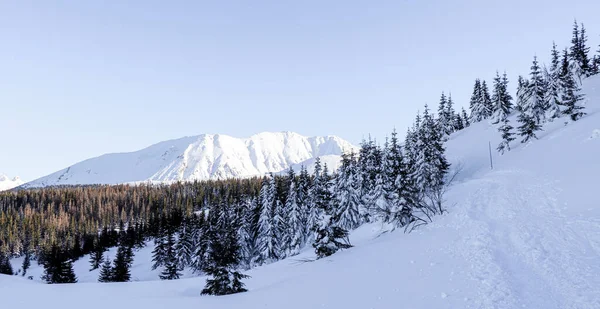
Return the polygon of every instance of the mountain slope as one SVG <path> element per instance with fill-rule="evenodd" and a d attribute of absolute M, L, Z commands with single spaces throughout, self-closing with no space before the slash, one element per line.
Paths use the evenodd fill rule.
<path fill-rule="evenodd" d="M 274 133 L 264 132 L 242 140 L 224 135 L 213 135 L 207 134 L 162 142 L 136 152 L 108 154 L 81 162 L 55 173 L 27 183 L 24 187 L 39 187 L 57 185 L 98 184 L 112 184 L 147 181 L 164 182 L 258 176 L 271 172 L 279 172 L 289 167 L 320 156 L 341 155 L 343 151 L 351 151 L 356 147 L 336 136 L 316 137 L 307 137 L 291 132 L 282 132 Z"/>
<path fill-rule="evenodd" d="M 24 182 L 18 177 L 10 178 L 6 175 L 0 174 L 0 191 L 8 190 L 19 186 L 23 184 Z"/>

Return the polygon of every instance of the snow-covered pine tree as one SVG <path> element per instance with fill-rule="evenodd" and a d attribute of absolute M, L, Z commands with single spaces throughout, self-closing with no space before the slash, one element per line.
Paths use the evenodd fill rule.
<path fill-rule="evenodd" d="M 474 123 L 479 122 L 486 118 L 487 110 L 483 98 L 482 91 L 482 87 L 480 79 L 476 79 L 470 102 L 470 107 L 471 113 L 470 122 Z"/>
<path fill-rule="evenodd" d="M 541 130 L 541 125 L 537 124 L 534 117 L 532 115 L 532 109 L 529 103 L 531 94 L 529 90 L 529 82 L 520 75 L 518 79 L 517 94 L 517 100 L 516 109 L 519 114 L 517 120 L 520 124 L 518 128 L 518 134 L 523 137 L 521 143 L 525 143 L 531 140 L 531 138 L 537 138 L 534 132 Z"/>
<path fill-rule="evenodd" d="M 448 119 L 446 129 L 445 127 L 444 133 L 448 135 L 458 130 L 456 126 L 457 126 L 456 120 L 458 115 L 457 114 L 454 108 L 454 102 L 453 102 L 451 93 L 449 93 L 446 106 L 445 115 L 446 113 L 446 118 Z"/>
<path fill-rule="evenodd" d="M 576 121 L 583 117 L 587 113 L 583 112 L 584 107 L 581 104 L 585 97 L 576 81 L 575 82 L 575 77 L 571 71 L 567 70 L 561 79 L 562 83 L 561 84 L 562 93 L 561 94 L 561 102 L 564 107 L 563 114 L 569 116 L 572 121 Z"/>
<path fill-rule="evenodd" d="M 470 122 L 469 117 L 466 111 L 463 106 L 461 112 L 463 124 L 465 128 L 470 126 Z"/>
<path fill-rule="evenodd" d="M 515 140 L 513 129 L 513 128 L 510 124 L 509 118 L 507 117 L 506 117 L 502 120 L 501 125 L 498 129 L 501 133 L 502 140 L 496 149 L 502 154 L 506 153 L 504 152 L 506 151 L 511 151 L 510 144 L 511 141 Z"/>
<path fill-rule="evenodd" d="M 288 223 L 286 220 L 288 210 L 286 209 L 284 204 L 278 199 L 276 199 L 275 214 L 273 219 L 275 226 L 275 236 L 277 248 L 276 255 L 278 260 L 287 257 L 287 253 L 289 250 L 289 242 L 292 236 L 288 235 L 289 230 Z"/>
<path fill-rule="evenodd" d="M 152 253 L 152 260 L 153 264 L 151 269 L 154 270 L 165 265 L 166 261 L 167 245 L 167 241 L 166 236 L 168 228 L 166 225 L 166 220 L 163 219 L 158 229 L 158 234 L 154 240 L 155 247 Z"/>
<path fill-rule="evenodd" d="M 175 247 L 175 252 L 177 261 L 178 269 L 182 270 L 192 265 L 193 259 L 195 252 L 196 246 L 194 237 L 196 233 L 194 231 L 195 224 L 192 222 L 196 219 L 194 215 L 193 217 L 186 218 L 182 223 L 179 228 L 178 236 Z"/>
<path fill-rule="evenodd" d="M 560 107 L 562 103 L 560 99 L 561 93 L 561 89 L 560 62 L 559 53 L 556 48 L 556 44 L 554 42 L 551 53 L 551 62 L 549 70 L 544 70 L 544 76 L 546 87 L 546 94 L 544 99 L 546 110 L 546 118 L 551 121 L 561 116 L 561 111 Z"/>
<path fill-rule="evenodd" d="M 277 260 L 278 258 L 279 247 L 275 219 L 275 211 L 276 203 L 275 199 L 276 191 L 274 176 L 271 174 L 270 178 L 265 178 L 262 185 L 259 196 L 261 201 L 261 209 L 259 221 L 259 226 L 257 239 L 260 255 L 260 264 L 265 263 L 269 263 Z"/>
<path fill-rule="evenodd" d="M 224 204 L 213 211 L 209 213 L 209 217 L 210 227 L 205 236 L 209 242 L 206 261 L 202 271 L 210 277 L 206 282 L 206 285 L 200 294 L 204 295 L 227 295 L 247 291 L 244 286 L 241 280 L 248 277 L 237 270 L 240 263 L 240 250 L 237 238 L 237 230 L 239 228 Z"/>
<path fill-rule="evenodd" d="M 236 216 L 234 219 L 237 227 L 238 225 L 237 236 L 238 242 L 240 249 L 239 256 L 240 254 L 240 266 L 245 269 L 249 269 L 253 266 L 252 261 L 253 255 L 257 253 L 255 248 L 252 227 L 252 223 L 254 215 L 253 200 L 249 197 L 243 197 L 240 203 L 237 207 Z"/>
<path fill-rule="evenodd" d="M 512 98 L 508 91 L 507 87 L 508 81 L 506 73 L 504 73 L 502 79 L 497 71 L 496 72 L 496 76 L 493 82 L 493 91 L 492 100 L 494 108 L 492 119 L 492 124 L 497 124 L 504 121 L 508 116 L 511 112 L 512 108 Z"/>
<path fill-rule="evenodd" d="M 489 118 L 492 116 L 493 110 L 493 106 L 486 81 L 484 79 L 481 83 L 481 100 L 483 104 L 484 108 L 485 119 Z"/>
<path fill-rule="evenodd" d="M 318 259 L 330 256 L 341 249 L 346 249 L 352 247 L 348 238 L 348 232 L 344 229 L 338 226 L 335 226 L 334 222 L 336 219 L 322 211 L 317 230 L 315 240 L 313 246 Z"/>
<path fill-rule="evenodd" d="M 527 108 L 526 109 L 530 111 L 530 115 L 535 121 L 538 126 L 542 124 L 545 121 L 546 105 L 544 98 L 546 97 L 545 91 L 545 87 L 543 77 L 535 55 L 532 63 L 529 83 L 527 88 L 526 88 L 528 100 L 526 103 Z"/>
<path fill-rule="evenodd" d="M 208 248 L 209 244 L 207 234 L 209 230 L 209 223 L 207 219 L 207 212 L 209 216 L 211 211 L 202 211 L 195 222 L 197 225 L 195 229 L 196 233 L 195 239 L 196 239 L 195 245 L 196 244 L 195 252 L 191 267 L 195 273 L 201 273 L 205 265 Z"/>
<path fill-rule="evenodd" d="M 178 279 L 182 275 L 178 272 L 179 270 L 179 265 L 175 248 L 176 243 L 173 228 L 169 227 L 166 230 L 165 241 L 165 245 L 164 268 L 159 277 L 162 280 L 174 280 Z M 115 268 L 116 270 L 116 263 Z"/>
<path fill-rule="evenodd" d="M 452 133 L 452 130 L 450 130 L 451 120 L 451 118 L 447 111 L 448 100 L 444 92 L 442 92 L 438 106 L 438 117 L 437 121 L 438 127 L 442 130 L 443 134 L 448 135 Z"/>
<path fill-rule="evenodd" d="M 31 265 L 31 251 L 28 246 L 25 246 L 24 251 L 23 257 L 23 261 L 21 267 L 22 273 L 20 274 L 24 277 L 26 274 L 28 270 Z"/>
<path fill-rule="evenodd" d="M 292 180 L 290 180 L 289 189 L 285 205 L 285 209 L 287 210 L 287 224 L 288 230 L 286 234 L 290 239 L 287 241 L 289 249 L 287 255 L 292 256 L 298 254 L 302 246 L 304 238 L 304 230 L 302 224 L 301 214 L 301 210 L 298 204 L 297 192 L 296 183 Z"/>
<path fill-rule="evenodd" d="M 359 188 L 357 183 L 355 181 L 355 173 L 354 154 L 343 153 L 342 158 L 342 163 L 335 178 L 335 184 L 333 196 L 334 217 L 339 221 L 333 223 L 346 230 L 351 230 L 357 228 L 361 222 L 361 217 L 359 211 L 361 200 L 358 192 Z"/>

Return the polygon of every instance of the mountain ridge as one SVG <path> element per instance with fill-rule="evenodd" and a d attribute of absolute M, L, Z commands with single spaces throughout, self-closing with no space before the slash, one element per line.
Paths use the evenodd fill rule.
<path fill-rule="evenodd" d="M 296 169 L 308 159 L 308 164 L 314 164 L 315 157 L 328 157 L 328 162 L 334 162 L 330 156 L 339 156 L 344 152 L 355 151 L 357 147 L 334 135 L 308 137 L 289 131 L 280 132 L 262 132 L 246 138 L 238 138 L 222 134 L 203 134 L 164 141 L 157 143 L 136 151 L 105 154 L 79 162 L 56 172 L 24 184 L 24 188 L 42 187 L 59 185 L 112 184 L 146 182 L 168 183 L 168 182 L 250 177 L 263 175 L 271 172 L 278 173 L 292 166 Z"/>

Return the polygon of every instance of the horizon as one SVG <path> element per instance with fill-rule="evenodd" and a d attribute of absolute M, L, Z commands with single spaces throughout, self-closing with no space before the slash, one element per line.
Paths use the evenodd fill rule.
<path fill-rule="evenodd" d="M 164 141 L 213 133 L 241 138 L 265 132 L 293 132 L 306 136 L 337 136 L 355 145 L 368 136 L 380 141 L 396 127 L 401 138 L 425 103 L 435 112 L 441 92 L 451 93 L 457 108 L 467 107 L 475 77 L 490 82 L 496 71 L 508 73 L 512 95 L 517 75 L 527 75 L 534 55 L 547 64 L 553 40 L 561 50 L 570 44 L 573 19 L 586 25 L 590 52 L 595 53 L 600 42 L 600 23 L 595 14 L 600 5 L 593 1 L 558 2 L 554 1 L 483 3 L 464 0 L 461 4 L 438 1 L 432 3 L 384 2 L 373 4 L 354 2 L 321 3 L 315 2 L 276 4 L 269 3 L 203 4 L 184 2 L 180 5 L 145 2 L 100 4 L 84 3 L 38 4 L 34 7 L 21 3 L 0 3 L 7 16 L 2 22 L 6 48 L 0 51 L 0 64 L 4 68 L 0 83 L 1 116 L 0 127 L 6 147 L 0 153 L 0 174 L 31 181 L 85 160 L 105 154 L 133 152 Z"/>

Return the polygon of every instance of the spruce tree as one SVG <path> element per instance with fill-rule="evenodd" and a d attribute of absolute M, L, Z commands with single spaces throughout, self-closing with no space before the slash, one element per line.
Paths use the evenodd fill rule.
<path fill-rule="evenodd" d="M 110 259 L 107 256 L 102 263 L 99 276 L 98 281 L 103 283 L 114 282 L 113 275 L 113 270 Z"/>
<path fill-rule="evenodd" d="M 494 108 L 493 114 L 492 123 L 497 124 L 504 121 L 508 116 L 511 112 L 512 108 L 512 98 L 508 92 L 508 80 L 505 72 L 501 78 L 498 72 L 496 72 L 496 76 L 493 83 L 493 91 L 492 100 Z"/>
<path fill-rule="evenodd" d="M 10 275 L 14 274 L 12 266 L 10 262 L 9 256 L 0 249 L 0 274 Z"/>
<path fill-rule="evenodd" d="M 285 205 L 285 209 L 287 210 L 287 215 L 288 231 L 286 235 L 291 239 L 285 242 L 289 244 L 289 250 L 288 255 L 291 256 L 298 254 L 301 248 L 304 237 L 304 231 L 302 226 L 301 217 L 301 212 L 300 208 L 298 204 L 297 191 L 295 183 L 292 178 L 288 181 L 290 181 L 289 190 Z"/>
<path fill-rule="evenodd" d="M 239 249 L 239 245 L 237 239 L 237 227 L 234 220 L 232 220 L 227 210 L 220 206 L 216 211 L 218 215 L 211 212 L 209 215 L 210 228 L 206 236 L 209 242 L 209 248 L 207 256 L 207 261 L 202 271 L 210 277 L 201 293 L 203 295 L 227 295 L 247 291 L 244 286 L 241 280 L 248 277 L 237 270 L 240 262 Z"/>
<path fill-rule="evenodd" d="M 483 105 L 483 111 L 485 120 L 486 119 L 491 117 L 493 112 L 493 106 L 486 81 L 484 79 L 481 83 L 481 101 Z"/>
<path fill-rule="evenodd" d="M 358 193 L 359 188 L 355 180 L 354 160 L 352 154 L 342 154 L 342 163 L 335 178 L 334 196 L 332 205 L 334 209 L 335 217 L 340 221 L 334 222 L 343 229 L 349 230 L 357 228 L 361 222 L 361 217 L 359 212 L 359 208 L 361 201 L 360 197 Z"/>
<path fill-rule="evenodd" d="M 580 104 L 584 100 L 584 96 L 581 92 L 581 89 L 578 85 L 572 73 L 568 72 L 562 79 L 562 88 L 563 90 L 561 98 L 562 103 L 565 107 L 563 113 L 568 116 L 569 116 L 572 121 L 576 121 L 587 114 L 583 111 L 584 107 Z"/>
<path fill-rule="evenodd" d="M 528 92 L 527 97 L 530 99 L 526 102 L 527 108 L 530 112 L 530 116 L 534 118 L 536 125 L 541 125 L 545 120 L 546 104 L 544 99 L 546 96 L 543 78 L 540 68 L 538 64 L 537 57 L 534 56 L 534 59 L 531 67 L 530 80 L 528 86 L 526 90 Z"/>
<path fill-rule="evenodd" d="M 504 152 L 506 151 L 510 151 L 510 143 L 514 140 L 515 140 L 513 131 L 513 127 L 510 124 L 508 117 L 506 117 L 502 120 L 502 124 L 498 129 L 501 133 L 502 140 L 500 144 L 498 145 L 497 150 L 502 154 L 506 153 Z"/>
<path fill-rule="evenodd" d="M 193 258 L 195 251 L 196 247 L 194 241 L 195 240 L 194 236 L 194 224 L 192 223 L 195 217 L 192 217 L 184 220 L 179 229 L 179 235 L 175 246 L 175 250 L 178 268 L 180 270 L 192 265 Z"/>
<path fill-rule="evenodd" d="M 452 133 L 457 130 L 457 125 L 456 120 L 459 115 L 456 112 L 454 108 L 454 103 L 452 99 L 451 92 L 448 96 L 445 113 L 446 115 L 447 120 L 448 118 L 447 124 L 444 130 L 445 131 L 444 133 L 448 135 Z"/>
<path fill-rule="evenodd" d="M 21 267 L 22 271 L 22 276 L 24 277 L 26 275 L 27 271 L 31 265 L 31 253 L 30 249 L 26 247 L 24 253 L 24 255 L 22 265 Z"/>
<path fill-rule="evenodd" d="M 561 111 L 560 107 L 562 103 L 560 99 L 561 87 L 561 65 L 559 56 L 559 52 L 557 50 L 554 42 L 551 53 L 551 62 L 550 69 L 545 71 L 545 80 L 547 88 L 546 94 L 544 99 L 547 111 L 546 116 L 550 121 L 561 116 Z"/>
<path fill-rule="evenodd" d="M 49 284 L 76 283 L 77 279 L 74 273 L 72 263 L 68 254 L 61 249 L 58 245 L 55 244 L 51 246 L 49 252 L 44 253 L 44 272 L 42 279 Z"/>
<path fill-rule="evenodd" d="M 130 269 L 133 262 L 133 251 L 131 246 L 125 242 L 122 242 L 117 249 L 117 253 L 115 259 L 113 263 L 114 265 L 112 271 L 112 280 L 115 282 L 128 282 L 131 278 Z"/>
<path fill-rule="evenodd" d="M 151 269 L 154 270 L 165 265 L 166 264 L 167 244 L 167 233 L 168 227 L 166 227 L 166 220 L 164 220 L 159 227 L 158 231 L 158 235 L 156 237 L 154 241 L 155 247 L 152 253 L 152 260 L 153 264 Z"/>
<path fill-rule="evenodd" d="M 470 122 L 469 117 L 466 111 L 463 106 L 461 113 L 462 117 L 462 120 L 465 128 L 470 126 Z"/>
<path fill-rule="evenodd" d="M 260 191 L 261 207 L 259 222 L 259 227 L 257 239 L 261 258 L 261 263 L 269 263 L 278 259 L 278 253 L 280 252 L 279 243 L 277 237 L 277 226 L 275 220 L 275 215 L 276 199 L 275 201 L 276 190 L 275 179 L 273 175 L 271 174 L 270 178 L 264 180 Z"/>
<path fill-rule="evenodd" d="M 348 232 L 344 229 L 338 226 L 335 226 L 334 222 L 338 220 L 322 211 L 316 233 L 316 237 L 313 246 L 318 259 L 330 256 L 341 249 L 346 249 L 352 247 L 348 239 Z"/>
<path fill-rule="evenodd" d="M 91 265 L 90 271 L 96 270 L 97 269 L 101 266 L 103 258 L 103 253 L 104 255 L 105 250 L 101 245 L 100 243 L 96 243 L 95 247 L 93 251 L 90 255 L 90 267 Z"/>
<path fill-rule="evenodd" d="M 470 107 L 471 113 L 470 122 L 474 123 L 481 121 L 487 117 L 487 110 L 483 98 L 483 94 L 482 87 L 480 79 L 476 79 L 473 90 L 470 102 Z"/>
<path fill-rule="evenodd" d="M 177 253 L 175 249 L 175 237 L 172 228 L 167 228 L 165 240 L 165 249 L 164 264 L 164 268 L 159 277 L 162 280 L 174 280 L 178 279 L 182 275 L 178 272 L 179 268 L 179 262 L 177 258 Z"/>

